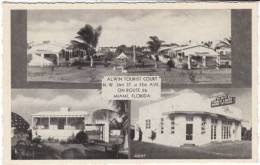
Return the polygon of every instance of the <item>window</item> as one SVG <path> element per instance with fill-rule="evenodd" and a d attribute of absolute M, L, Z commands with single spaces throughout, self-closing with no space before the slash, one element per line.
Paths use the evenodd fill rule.
<path fill-rule="evenodd" d="M 226 139 L 227 140 L 231 138 L 231 128 L 232 122 L 230 121 L 223 120 L 222 122 L 222 126 L 221 129 L 222 127 L 221 134 L 222 139 Z"/>
<path fill-rule="evenodd" d="M 49 129 L 49 118 L 47 117 L 36 117 L 38 118 L 34 118 L 34 122 L 37 129 Z"/>
<path fill-rule="evenodd" d="M 201 134 L 205 134 L 206 132 L 206 117 L 202 117 L 201 122 Z"/>
<path fill-rule="evenodd" d="M 171 119 L 171 134 L 174 134 L 175 132 L 175 118 L 173 116 Z"/>
<path fill-rule="evenodd" d="M 84 129 L 84 117 L 68 117 L 67 120 L 68 127 L 70 127 L 72 129 L 78 129 L 76 130 Z"/>
<path fill-rule="evenodd" d="M 146 122 L 146 129 L 150 129 L 151 127 L 151 121 L 149 120 L 144 121 Z"/>
<path fill-rule="evenodd" d="M 216 140 L 216 131 L 217 123 L 217 119 L 211 119 L 211 140 Z"/>
<path fill-rule="evenodd" d="M 186 116 L 186 121 L 192 122 L 193 120 L 193 116 L 189 115 Z"/>
<path fill-rule="evenodd" d="M 160 122 L 161 126 L 161 134 L 165 133 L 164 132 L 164 120 L 165 119 L 161 118 L 161 124 Z"/>

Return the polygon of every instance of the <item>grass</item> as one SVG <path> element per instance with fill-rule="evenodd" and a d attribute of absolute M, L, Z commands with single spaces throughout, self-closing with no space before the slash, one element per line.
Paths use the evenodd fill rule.
<path fill-rule="evenodd" d="M 26 148 L 25 152 L 28 154 L 23 153 L 23 157 L 16 157 L 13 159 L 26 159 L 30 160 L 61 159 L 125 159 L 129 158 L 127 153 L 123 153 L 119 151 L 119 154 L 116 154 L 110 150 L 106 151 L 105 152 L 105 148 L 99 145 L 91 144 L 86 145 L 78 144 L 61 144 L 57 142 L 49 143 L 51 142 L 44 142 L 36 146 Z"/>
<path fill-rule="evenodd" d="M 150 143 L 140 142 L 136 141 L 132 141 L 130 147 L 131 145 L 131 158 L 160 159 L 250 159 L 252 154 L 251 143 L 251 141 L 224 142 L 218 143 L 211 143 L 206 145 L 190 147 L 173 147 L 156 144 Z"/>
<path fill-rule="evenodd" d="M 217 83 L 220 84 L 231 83 L 231 68 L 223 68 L 219 70 L 215 69 L 199 69 L 187 70 L 172 68 L 171 71 L 167 71 L 167 65 L 160 63 L 158 64 L 158 68 L 154 68 L 154 61 L 150 59 L 146 59 L 144 67 L 132 67 L 134 66 L 128 68 L 129 73 L 122 73 L 121 70 L 114 70 L 112 65 L 105 67 L 102 65 L 96 65 L 95 69 L 88 66 L 81 67 L 83 68 L 78 70 L 77 66 L 68 67 L 56 67 L 53 71 L 51 68 L 31 67 L 27 67 L 27 81 L 42 81 L 59 82 L 82 83 L 100 83 L 104 76 L 135 76 L 139 75 L 148 76 L 160 76 L 163 84 L 169 85 L 178 84 L 213 84 Z M 194 80 L 190 80 L 190 74 L 194 75 Z"/>

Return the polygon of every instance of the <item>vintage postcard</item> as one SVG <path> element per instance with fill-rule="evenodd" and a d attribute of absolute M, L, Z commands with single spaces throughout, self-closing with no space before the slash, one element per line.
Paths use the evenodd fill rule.
<path fill-rule="evenodd" d="M 117 75 L 128 76 L 139 75 L 160 76 L 163 83 L 170 84 L 188 84 L 192 83 L 201 84 L 210 84 L 214 83 L 229 84 L 232 82 L 232 55 L 231 46 L 232 42 L 231 35 L 231 9 L 226 9 L 198 10 L 200 9 L 148 10 L 137 9 L 131 10 L 99 10 L 101 9 L 93 10 L 45 10 L 27 10 L 27 81 L 75 82 L 80 83 L 97 83 L 101 81 L 104 76 L 112 76 Z"/>
<path fill-rule="evenodd" d="M 26 4 L 4 3 L 4 87 L 4 145 L 5 151 L 4 164 L 59 164 L 116 163 L 181 162 L 224 162 L 255 162 L 257 158 L 257 94 L 256 54 L 257 46 L 257 2 L 219 3 L 193 3 L 38 3 Z"/>

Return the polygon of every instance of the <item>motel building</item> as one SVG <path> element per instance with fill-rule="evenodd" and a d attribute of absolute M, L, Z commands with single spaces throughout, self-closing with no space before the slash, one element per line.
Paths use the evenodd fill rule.
<path fill-rule="evenodd" d="M 47 67 L 56 65 L 59 66 L 60 64 L 60 53 L 62 49 L 62 46 L 54 42 L 46 41 L 43 42 L 38 44 L 32 45 L 30 49 L 27 50 L 27 56 L 30 56 L 30 60 L 28 64 L 28 66 L 37 67 Z"/>
<path fill-rule="evenodd" d="M 234 141 L 241 140 L 241 110 L 234 107 L 230 103 L 235 101 L 233 97 L 225 96 L 214 98 L 203 98 L 200 94 L 192 92 L 194 93 L 186 93 L 166 99 L 144 106 L 139 109 L 139 116 L 138 125 L 142 132 L 142 141 L 166 145 L 169 146 L 197 145 L 201 145 L 213 142 Z M 224 103 L 230 105 L 224 105 L 223 99 L 228 102 Z M 219 105 L 223 103 L 223 106 Z"/>
<path fill-rule="evenodd" d="M 91 114 L 87 112 L 83 111 L 71 111 L 68 107 L 63 107 L 58 111 L 46 111 L 37 113 L 32 115 L 32 138 L 39 137 L 39 136 L 43 139 L 47 139 L 51 138 L 61 140 L 66 140 L 72 136 L 76 136 L 79 131 L 86 131 L 90 139 L 92 138 L 104 141 L 109 142 L 109 120 L 94 120 Z"/>
<path fill-rule="evenodd" d="M 176 68 L 183 68 L 184 65 L 188 66 L 187 67 L 187 69 L 206 68 L 217 68 L 219 64 L 219 53 L 212 49 L 202 45 L 187 45 L 185 46 L 174 46 L 170 48 L 164 49 L 166 50 L 161 50 L 161 54 L 165 55 L 172 59 L 173 59 Z"/>

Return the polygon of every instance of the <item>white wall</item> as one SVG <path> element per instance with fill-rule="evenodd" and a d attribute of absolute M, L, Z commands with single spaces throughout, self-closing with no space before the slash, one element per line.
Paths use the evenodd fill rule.
<path fill-rule="evenodd" d="M 142 121 L 144 122 L 140 122 L 140 126 L 143 133 L 143 138 L 142 136 L 143 141 L 148 142 L 152 142 L 160 144 L 162 144 L 170 146 L 180 146 L 184 144 L 194 144 L 198 145 L 205 144 L 210 142 L 210 125 L 208 125 L 209 120 L 208 122 L 207 120 L 206 130 L 206 134 L 201 134 L 201 117 L 199 116 L 194 116 L 193 122 L 191 122 L 193 125 L 193 139 L 191 140 L 186 140 L 186 116 L 184 115 L 175 115 L 175 132 L 173 135 L 171 132 L 171 122 L 170 118 L 165 115 L 161 116 L 157 116 L 157 118 L 151 118 L 151 129 L 146 129 L 145 126 L 145 120 Z M 162 135 L 161 130 L 160 124 L 162 116 L 164 119 L 164 132 Z M 152 130 L 156 132 L 156 137 L 153 141 L 150 139 Z"/>
<path fill-rule="evenodd" d="M 43 57 L 39 56 L 35 54 L 32 54 L 32 58 L 30 62 L 27 64 L 30 66 L 41 66 L 39 67 L 48 66 L 52 66 L 54 65 L 53 62 L 52 62 L 48 60 Z"/>
<path fill-rule="evenodd" d="M 62 140 L 66 140 L 74 134 L 75 135 L 81 130 L 61 130 L 63 129 L 55 130 L 46 129 L 42 129 L 40 130 L 32 130 L 32 137 L 34 138 L 38 136 L 41 136 L 42 139 L 46 139 L 51 138 Z"/>
<path fill-rule="evenodd" d="M 186 115 L 175 115 L 175 133 L 171 135 L 171 121 L 168 115 L 163 115 L 157 112 L 157 115 L 154 115 L 152 111 L 148 113 L 144 111 L 145 112 L 140 112 L 141 116 L 139 121 L 140 127 L 143 133 L 142 140 L 145 142 L 151 142 L 165 145 L 170 146 L 180 146 L 186 144 L 191 144 L 200 145 L 207 144 L 211 142 L 211 117 L 206 117 L 205 133 L 203 134 L 201 133 L 202 115 L 193 115 L 193 122 L 186 122 Z M 233 121 L 231 129 L 231 139 L 224 139 L 227 140 L 241 140 L 241 124 L 237 129 L 236 134 L 233 134 L 233 129 L 235 128 L 234 121 Z M 225 140 L 221 138 L 222 124 L 222 120 L 218 119 L 217 123 L 216 134 L 216 140 L 215 141 L 220 142 Z M 186 140 L 186 123 L 193 123 L 193 140 Z M 151 129 L 146 129 L 146 125 L 145 120 L 151 119 Z M 161 133 L 161 118 L 164 118 L 164 134 Z M 156 138 L 152 141 L 150 137 L 152 131 L 156 132 Z"/>

